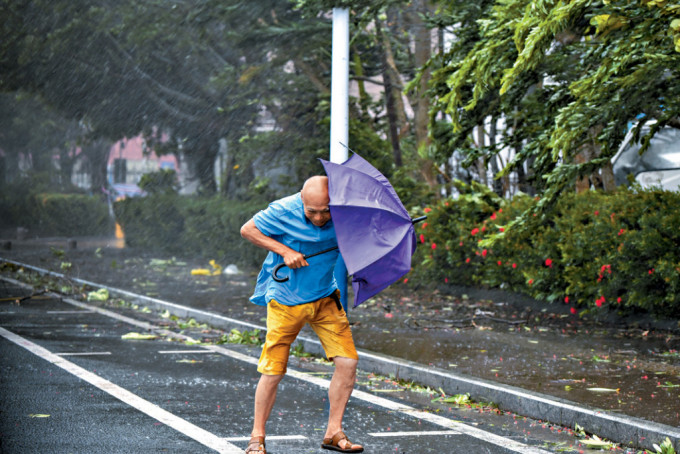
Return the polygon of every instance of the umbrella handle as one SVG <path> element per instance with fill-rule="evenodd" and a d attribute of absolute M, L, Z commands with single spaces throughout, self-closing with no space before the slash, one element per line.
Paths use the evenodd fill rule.
<path fill-rule="evenodd" d="M 281 277 L 278 276 L 278 271 L 287 265 L 284 263 L 280 263 L 282 264 L 277 265 L 272 272 L 272 277 L 275 281 L 280 283 L 285 282 L 289 280 L 289 276 L 285 276 Z M 306 259 L 332 251 L 338 249 L 338 245 L 315 253 L 304 255 L 303 254 L 303 258 Z"/>
<path fill-rule="evenodd" d="M 425 220 L 426 218 L 427 220 L 427 216 L 423 216 L 416 218 L 412 218 L 411 220 L 412 224 L 416 224 L 417 223 Z"/>

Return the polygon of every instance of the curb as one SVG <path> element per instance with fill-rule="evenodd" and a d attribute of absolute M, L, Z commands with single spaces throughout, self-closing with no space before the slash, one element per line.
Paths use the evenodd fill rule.
<path fill-rule="evenodd" d="M 568 427 L 574 428 L 577 423 L 591 432 L 627 447 L 631 446 L 652 449 L 654 443 L 659 444 L 668 436 L 676 449 L 680 452 L 680 429 L 670 426 L 630 416 L 615 414 L 609 411 L 591 408 L 566 400 L 479 378 L 463 375 L 389 356 L 358 349 L 361 370 L 415 382 L 436 389 L 441 388 L 448 394 L 470 393 L 472 400 L 494 402 L 499 408 L 529 417 Z M 106 288 L 111 295 L 128 298 L 157 310 L 166 310 L 181 318 L 194 318 L 197 322 L 228 330 L 233 328 L 266 330 L 266 327 L 146 296 L 80 279 L 68 278 L 75 282 L 97 288 Z M 319 340 L 300 336 L 296 339 L 306 351 L 318 355 L 325 355 Z M 32 270 L 41 274 L 62 278 L 67 278 L 62 274 L 0 257 L 0 261 Z"/>

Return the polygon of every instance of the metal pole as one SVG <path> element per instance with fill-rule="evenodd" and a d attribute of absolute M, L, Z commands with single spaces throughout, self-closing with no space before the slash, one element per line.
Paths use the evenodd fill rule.
<path fill-rule="evenodd" d="M 347 152 L 349 119 L 348 93 L 349 89 L 349 10 L 342 8 L 333 8 L 332 62 L 331 97 L 330 162 L 341 164 L 346 161 L 348 156 Z"/>
<path fill-rule="evenodd" d="M 332 43 L 332 68 L 331 91 L 331 117 L 330 140 L 330 162 L 341 164 L 347 160 L 348 133 L 349 123 L 349 98 L 348 94 L 349 88 L 349 10 L 345 8 L 333 8 Z M 347 270 L 341 254 L 336 265 L 334 273 L 341 295 L 341 302 L 344 309 L 348 312 L 347 295 L 348 291 L 347 280 Z"/>

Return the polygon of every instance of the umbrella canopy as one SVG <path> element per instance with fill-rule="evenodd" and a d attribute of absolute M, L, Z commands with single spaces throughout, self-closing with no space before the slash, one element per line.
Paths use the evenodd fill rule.
<path fill-rule="evenodd" d="M 398 280 L 411 269 L 411 258 L 416 248 L 416 238 L 412 220 L 387 178 L 369 163 L 358 155 L 354 153 L 344 164 L 338 164 L 321 160 L 329 179 L 330 208 L 339 248 L 348 270 L 352 277 L 352 285 L 354 292 L 354 307 L 381 291 Z"/>

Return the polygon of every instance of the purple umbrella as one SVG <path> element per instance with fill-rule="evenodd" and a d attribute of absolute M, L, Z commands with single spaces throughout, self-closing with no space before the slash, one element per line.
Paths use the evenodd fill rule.
<path fill-rule="evenodd" d="M 416 239 L 413 224 L 423 220 L 427 216 L 411 219 L 395 191 L 385 176 L 357 154 L 353 154 L 351 158 L 342 164 L 337 164 L 321 159 L 329 179 L 329 204 L 339 246 L 304 256 L 308 258 L 339 248 L 349 273 L 352 277 L 352 285 L 354 292 L 354 307 L 380 292 L 410 271 L 411 261 L 416 245 Z M 273 279 L 279 282 L 286 282 L 289 276 L 279 277 L 277 273 L 286 264 L 280 264 L 273 271 Z"/>
<path fill-rule="evenodd" d="M 354 307 L 383 290 L 409 272 L 411 268 L 411 259 L 416 246 L 416 239 L 413 223 L 425 219 L 425 217 L 412 220 L 387 178 L 369 163 L 357 154 L 353 154 L 344 164 L 337 164 L 321 160 L 329 179 L 330 208 L 340 251 L 351 276 L 354 293 Z"/>

